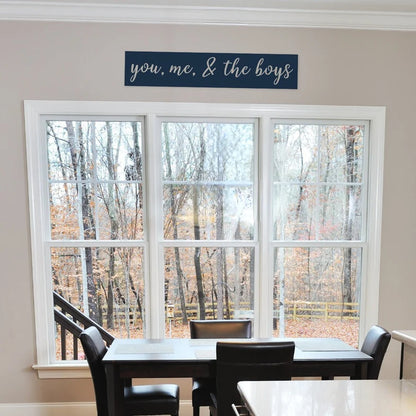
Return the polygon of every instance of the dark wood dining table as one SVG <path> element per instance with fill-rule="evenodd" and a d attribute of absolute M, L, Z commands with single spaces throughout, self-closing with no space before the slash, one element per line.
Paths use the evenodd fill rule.
<path fill-rule="evenodd" d="M 123 388 L 125 379 L 139 378 L 194 377 L 215 377 L 216 365 L 216 347 L 217 339 L 116 339 L 112 344 L 103 359 L 106 371 L 109 409 L 109 416 L 118 416 L 123 414 Z M 266 339 L 233 339 L 220 340 L 225 342 L 234 341 L 242 342 L 259 341 L 285 341 L 290 340 L 295 342 L 295 349 L 293 369 L 293 377 L 313 377 L 332 378 L 338 376 L 346 376 L 356 380 L 366 378 L 368 362 L 373 358 L 337 339 L 333 338 L 268 338 Z"/>

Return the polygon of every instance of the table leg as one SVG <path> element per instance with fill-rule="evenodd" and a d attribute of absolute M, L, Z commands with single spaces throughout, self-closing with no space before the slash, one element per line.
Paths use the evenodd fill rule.
<path fill-rule="evenodd" d="M 106 364 L 107 389 L 108 411 L 108 416 L 118 416 L 124 414 L 123 404 L 124 400 L 124 385 L 123 380 L 120 376 L 119 366 L 114 364 Z"/>
<path fill-rule="evenodd" d="M 353 380 L 362 380 L 367 379 L 368 369 L 368 362 L 364 361 L 362 362 L 360 362 L 356 363 L 355 368 L 355 373 L 353 377 L 349 377 Z"/>

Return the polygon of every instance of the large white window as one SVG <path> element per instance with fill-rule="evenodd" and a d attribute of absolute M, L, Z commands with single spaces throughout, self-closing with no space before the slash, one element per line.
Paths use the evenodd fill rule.
<path fill-rule="evenodd" d="M 378 317 L 378 287 L 384 124 L 384 109 L 372 107 L 345 107 L 162 103 L 47 102 L 27 101 L 25 105 L 38 360 L 38 368 L 48 368 L 57 361 L 52 294 L 54 290 L 117 337 L 187 337 L 189 319 L 253 318 L 256 337 L 337 336 L 357 347 L 359 338 Z"/>

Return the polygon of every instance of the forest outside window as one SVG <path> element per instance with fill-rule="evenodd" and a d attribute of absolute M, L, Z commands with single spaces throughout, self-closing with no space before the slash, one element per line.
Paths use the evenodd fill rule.
<path fill-rule="evenodd" d="M 326 117 L 317 118 L 314 112 L 322 113 L 322 107 L 252 107 L 249 111 L 242 106 L 133 103 L 118 105 L 106 104 L 101 112 L 94 109 L 94 103 L 80 103 L 75 117 L 69 102 L 62 110 L 54 103 L 27 102 L 26 107 L 37 110 L 27 114 L 29 183 L 32 200 L 31 207 L 36 316 L 38 343 L 43 344 L 42 333 L 47 337 L 48 350 L 38 348 L 38 362 L 45 365 L 59 360 L 59 345 L 53 320 L 51 294 L 54 290 L 116 337 L 189 337 L 188 322 L 192 319 L 253 318 L 256 336 L 337 336 L 358 347 L 360 331 L 375 319 L 378 309 L 368 298 L 368 291 L 377 286 L 378 242 L 373 240 L 379 229 L 379 218 L 370 217 L 379 210 L 380 168 L 382 161 L 382 112 L 372 108 L 326 108 Z M 377 158 L 368 158 L 371 145 Z M 289 116 L 296 109 L 296 119 Z"/>
<path fill-rule="evenodd" d="M 255 123 L 247 121 L 187 122 L 161 121 L 163 197 L 164 262 L 165 266 L 164 277 L 166 303 L 173 306 L 174 319 L 166 315 L 167 329 L 166 336 L 186 336 L 189 319 L 232 319 L 254 308 L 253 297 L 255 223 L 254 218 L 256 204 L 254 198 L 254 159 L 256 138 Z"/>
<path fill-rule="evenodd" d="M 119 330 L 115 335 L 134 336 L 143 336 L 143 295 L 144 290 L 143 267 L 143 203 L 141 122 L 132 121 L 60 120 L 46 120 L 47 139 L 50 227 L 51 248 L 50 252 L 53 289 L 96 322 L 111 330 Z M 126 318 L 129 307 L 133 316 L 131 323 L 127 324 Z M 134 247 L 126 245 L 129 241 L 137 241 Z M 106 245 L 100 245 L 97 241 L 102 241 Z M 66 246 L 59 245 L 61 240 Z M 117 241 L 117 245 L 110 242 Z"/>
<path fill-rule="evenodd" d="M 334 334 L 356 347 L 359 333 L 360 301 L 363 250 L 366 246 L 361 234 L 365 231 L 366 194 L 361 191 L 365 185 L 366 131 L 369 125 L 340 123 L 330 124 L 303 124 L 274 122 L 273 173 L 273 228 L 275 244 L 274 265 L 274 314 L 279 317 L 280 335 L 284 336 L 289 332 L 294 335 L 303 334 L 305 323 L 310 327 L 305 331 L 310 335 L 314 333 L 321 336 Z"/>

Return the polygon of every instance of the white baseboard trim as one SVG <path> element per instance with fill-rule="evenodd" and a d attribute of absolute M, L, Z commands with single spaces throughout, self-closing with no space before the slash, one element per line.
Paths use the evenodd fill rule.
<path fill-rule="evenodd" d="M 96 416 L 96 411 L 95 402 L 90 403 L 82 402 L 61 402 L 59 403 L 6 403 L 0 404 L 0 414 L 3 416 L 76 416 Z"/>
<path fill-rule="evenodd" d="M 3 416 L 96 416 L 96 411 L 95 402 L 62 402 L 58 403 L 4 403 L 0 404 L 0 415 Z M 192 416 L 192 402 L 189 400 L 181 400 L 180 405 L 180 416 Z"/>

